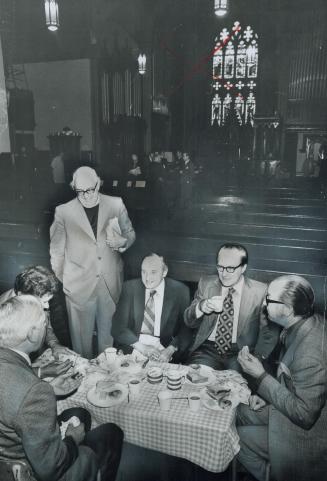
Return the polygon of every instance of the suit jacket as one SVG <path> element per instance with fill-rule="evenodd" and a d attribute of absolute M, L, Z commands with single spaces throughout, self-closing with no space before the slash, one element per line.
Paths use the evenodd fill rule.
<path fill-rule="evenodd" d="M 268 374 L 259 385 L 258 394 L 269 403 L 269 422 L 268 429 L 269 451 L 270 460 L 274 477 L 280 481 L 319 481 L 326 479 L 327 463 L 327 439 L 326 372 L 327 340 L 325 323 L 317 316 L 313 316 L 305 321 L 294 334 L 292 341 L 282 357 L 277 380 Z"/>
<path fill-rule="evenodd" d="M 240 349 L 247 344 L 252 351 L 254 348 L 256 353 L 265 358 L 268 357 L 276 345 L 278 340 L 279 331 L 278 327 L 270 326 L 270 329 L 266 331 L 264 336 L 260 336 L 260 342 L 257 343 L 260 329 L 266 322 L 262 312 L 262 306 L 266 291 L 266 284 L 244 277 L 244 284 L 241 299 L 239 314 L 237 334 L 237 349 Z M 192 304 L 186 310 L 184 316 L 185 324 L 189 327 L 197 329 L 195 336 L 194 342 L 190 350 L 191 352 L 197 349 L 203 342 L 207 340 L 215 325 L 217 320 L 217 313 L 213 313 L 209 315 L 204 315 L 198 319 L 196 316 L 196 307 L 201 300 L 209 298 L 213 296 L 221 295 L 222 286 L 218 276 L 211 275 L 201 278 Z"/>
<path fill-rule="evenodd" d="M 37 478 L 41 481 L 56 481 L 62 478 L 69 469 L 75 462 L 80 463 L 79 476 L 75 477 L 74 481 L 85 479 L 86 459 L 90 452 L 88 448 L 78 447 L 70 436 L 62 441 L 56 417 L 57 413 L 56 400 L 53 389 L 50 385 L 37 377 L 25 359 L 17 353 L 8 349 L 0 348 L 0 448 L 1 456 L 10 460 L 23 460 L 30 464 Z"/>
<path fill-rule="evenodd" d="M 135 241 L 135 233 L 124 204 L 121 198 L 104 195 L 100 194 L 100 199 L 98 217 L 97 236 L 95 237 L 87 216 L 83 207 L 77 198 L 56 208 L 54 221 L 50 229 L 50 252 L 52 268 L 58 278 L 63 284 L 65 294 L 73 301 L 78 304 L 83 304 L 89 299 L 100 276 L 104 278 L 105 282 L 114 301 L 118 303 L 123 277 L 123 264 L 120 254 L 109 247 L 106 242 L 106 228 L 111 218 L 117 217 L 122 234 L 127 240 L 127 249 Z"/>
<path fill-rule="evenodd" d="M 145 288 L 141 279 L 136 279 L 124 282 L 122 292 L 113 318 L 112 333 L 116 344 L 121 346 L 126 350 L 133 350 L 129 347 L 139 340 L 144 316 L 145 298 Z M 183 319 L 183 314 L 190 301 L 190 295 L 188 287 L 182 283 L 166 277 L 160 328 L 160 342 L 165 347 L 172 344 L 177 347 L 180 353 L 186 351 L 191 341 L 191 332 L 184 326 Z"/>

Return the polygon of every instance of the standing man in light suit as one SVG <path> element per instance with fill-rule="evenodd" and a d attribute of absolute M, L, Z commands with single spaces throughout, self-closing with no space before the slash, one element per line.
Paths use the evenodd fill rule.
<path fill-rule="evenodd" d="M 78 196 L 71 201 L 56 208 L 54 221 L 50 229 L 50 252 L 52 268 L 58 278 L 63 284 L 66 300 L 73 349 L 86 358 L 92 358 L 94 354 L 92 350 L 92 338 L 95 324 L 97 328 L 98 340 L 98 352 L 102 352 L 105 348 L 112 346 L 111 321 L 120 295 L 123 278 L 123 264 L 120 254 L 124 252 L 131 246 L 135 239 L 135 233 L 124 204 L 121 198 L 104 195 L 99 193 L 101 181 L 94 169 L 85 166 L 77 169 L 73 175 L 71 186 Z"/>

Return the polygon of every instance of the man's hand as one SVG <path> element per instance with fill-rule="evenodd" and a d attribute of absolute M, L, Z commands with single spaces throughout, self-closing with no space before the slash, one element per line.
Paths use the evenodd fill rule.
<path fill-rule="evenodd" d="M 54 358 L 55 358 L 55 360 L 59 361 L 59 356 L 62 355 L 71 355 L 72 353 L 72 351 L 64 346 L 60 344 L 56 343 L 51 346 L 51 350 Z"/>
<path fill-rule="evenodd" d="M 249 353 L 249 350 L 247 346 L 244 346 L 241 350 L 238 355 L 238 361 L 242 367 L 243 371 L 255 378 L 259 378 L 265 371 L 265 370 L 261 362 L 254 356 Z"/>
<path fill-rule="evenodd" d="M 176 353 L 176 348 L 173 346 L 169 346 L 164 349 L 165 350 L 160 351 L 159 361 L 169 363 L 174 353 L 175 351 Z"/>
<path fill-rule="evenodd" d="M 209 298 L 211 299 L 206 299 L 201 301 L 199 304 L 199 309 L 205 314 L 210 314 L 213 312 L 217 312 L 217 313 L 222 311 L 222 302 L 221 300 L 221 305 L 218 303 L 216 298 Z"/>
<path fill-rule="evenodd" d="M 55 361 L 51 362 L 45 366 L 40 368 L 40 376 L 41 378 L 52 377 L 56 377 L 67 372 L 73 364 L 72 361 L 66 360 L 68 361 L 63 362 L 59 362 Z"/>
<path fill-rule="evenodd" d="M 83 442 L 85 435 L 85 428 L 84 423 L 81 422 L 80 425 L 79 425 L 75 427 L 71 424 L 68 425 L 66 432 L 65 437 L 71 436 L 74 440 L 77 445 L 78 445 Z"/>
<path fill-rule="evenodd" d="M 266 404 L 266 403 L 263 399 L 256 395 L 251 395 L 249 399 L 249 405 L 250 409 L 254 411 L 258 411 L 262 409 Z"/>
<path fill-rule="evenodd" d="M 144 355 L 152 360 L 159 360 L 160 354 L 160 350 L 153 346 L 144 344 L 142 342 L 138 342 L 133 345 L 133 347 Z"/>
<path fill-rule="evenodd" d="M 126 249 L 127 239 L 123 237 L 119 234 L 115 234 L 113 230 L 113 234 L 107 236 L 106 242 L 109 246 L 111 249 L 115 250 Z"/>

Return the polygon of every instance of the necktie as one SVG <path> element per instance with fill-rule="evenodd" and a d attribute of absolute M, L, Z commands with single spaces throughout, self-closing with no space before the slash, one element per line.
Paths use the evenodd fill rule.
<path fill-rule="evenodd" d="M 232 295 L 235 290 L 232 286 L 228 291 L 228 292 L 223 302 L 223 309 L 220 315 L 216 330 L 215 341 L 216 346 L 219 356 L 227 353 L 230 351 L 232 343 L 232 338 L 234 315 L 234 310 L 233 299 Z"/>
<path fill-rule="evenodd" d="M 141 332 L 144 334 L 154 335 L 155 314 L 154 295 L 156 294 L 156 290 L 150 290 L 150 295 L 144 309 L 144 317 Z"/>

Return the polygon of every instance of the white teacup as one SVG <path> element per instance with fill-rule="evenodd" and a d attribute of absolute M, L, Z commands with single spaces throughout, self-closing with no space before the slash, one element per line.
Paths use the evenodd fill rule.
<path fill-rule="evenodd" d="M 176 370 L 171 370 L 167 372 L 167 385 L 168 389 L 173 390 L 177 390 L 181 389 L 182 383 L 184 382 L 185 378 L 181 373 L 180 371 Z"/>
<path fill-rule="evenodd" d="M 223 300 L 222 296 L 214 296 L 210 298 L 210 302 L 215 306 L 215 312 L 221 312 L 223 308 Z"/>
<path fill-rule="evenodd" d="M 162 390 L 164 391 L 159 391 L 158 396 L 159 405 L 161 410 L 166 411 L 168 411 L 171 407 L 172 398 L 172 394 L 171 392 L 167 390 Z"/>
<path fill-rule="evenodd" d="M 128 384 L 129 388 L 129 391 L 132 397 L 135 397 L 139 395 L 140 394 L 141 384 L 140 380 L 136 378 L 135 379 L 131 379 Z"/>
<path fill-rule="evenodd" d="M 163 378 L 163 372 L 161 368 L 157 367 L 152 367 L 148 370 L 147 375 L 147 379 L 149 383 L 154 384 L 161 383 Z"/>
<path fill-rule="evenodd" d="M 199 411 L 201 403 L 201 398 L 199 392 L 198 392 L 194 391 L 196 392 L 191 392 L 188 397 L 188 401 L 190 410 L 194 412 L 195 412 Z"/>
<path fill-rule="evenodd" d="M 106 348 L 104 352 L 105 353 L 106 361 L 109 363 L 114 363 L 116 359 L 117 353 L 117 349 L 113 347 L 108 347 L 110 348 Z"/>

